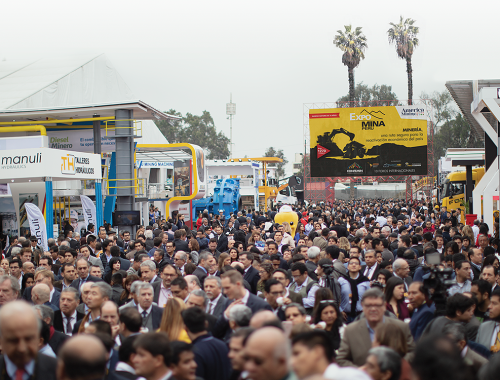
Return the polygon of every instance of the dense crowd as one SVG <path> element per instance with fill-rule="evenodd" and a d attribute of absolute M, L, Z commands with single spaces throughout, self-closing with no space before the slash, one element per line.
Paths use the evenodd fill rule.
<path fill-rule="evenodd" d="M 265 213 L 247 209 L 231 215 L 200 213 L 191 230 L 177 212 L 169 220 L 162 219 L 157 209 L 151 209 L 149 226 L 137 226 L 135 234 L 125 230 L 118 233 L 108 225 L 98 227 L 91 225 L 80 235 L 67 223 L 62 237 L 48 240 L 49 251 L 43 252 L 36 238 L 11 236 L 0 263 L 0 380 L 56 379 L 81 380 L 111 379 L 182 380 L 218 380 L 371 379 L 375 380 L 496 379 L 500 371 L 500 300 L 498 223 L 490 227 L 477 220 L 471 226 L 465 225 L 458 210 L 449 210 L 427 203 L 382 199 L 348 201 L 295 207 L 299 222 L 274 223 L 277 209 Z"/>

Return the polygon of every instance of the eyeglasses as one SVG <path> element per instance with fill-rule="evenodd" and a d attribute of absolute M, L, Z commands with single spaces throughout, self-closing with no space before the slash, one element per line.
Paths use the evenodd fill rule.
<path fill-rule="evenodd" d="M 365 304 L 362 306 L 368 309 L 373 308 L 379 308 L 384 306 L 383 302 L 382 304 Z"/>
<path fill-rule="evenodd" d="M 320 304 L 333 304 L 336 302 L 333 300 L 324 300 L 320 301 Z"/>

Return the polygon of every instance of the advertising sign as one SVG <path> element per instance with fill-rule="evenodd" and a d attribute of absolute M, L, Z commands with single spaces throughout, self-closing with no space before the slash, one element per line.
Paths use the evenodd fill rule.
<path fill-rule="evenodd" d="M 190 196 L 190 163 L 189 159 L 184 161 L 174 161 L 174 196 Z"/>
<path fill-rule="evenodd" d="M 87 226 L 91 223 L 95 225 L 96 223 L 96 208 L 93 202 L 89 197 L 84 195 L 80 195 L 85 223 L 85 227 L 87 230 Z"/>
<path fill-rule="evenodd" d="M 30 230 L 32 236 L 36 236 L 38 240 L 38 245 L 44 249 L 44 251 L 48 251 L 47 237 L 47 233 L 46 228 L 44 217 L 40 209 L 35 205 L 31 203 L 26 203 L 25 206 L 27 213 L 27 217 L 29 222 Z"/>
<path fill-rule="evenodd" d="M 136 163 L 137 169 L 146 168 L 160 168 L 173 169 L 174 167 L 174 163 L 172 162 L 161 162 L 157 161 L 153 162 L 145 161 L 139 160 L 141 161 L 136 161 Z"/>
<path fill-rule="evenodd" d="M 381 107 L 339 108 L 331 109 L 311 109 L 309 113 L 311 177 L 328 177 L 386 175 L 427 175 L 427 110 L 421 106 L 387 106 Z"/>
<path fill-rule="evenodd" d="M 32 179 L 44 177 L 51 177 L 55 179 L 101 179 L 101 160 L 99 155 L 86 153 L 66 151 L 57 149 L 41 148 L 39 149 L 26 149 L 8 150 L 0 151 L 0 179 Z"/>
<path fill-rule="evenodd" d="M 83 152 L 94 152 L 94 146 L 93 129 L 89 128 L 85 129 L 71 130 L 49 131 L 47 132 L 48 140 L 48 147 L 54 149 L 60 149 Z M 115 130 L 108 130 L 107 135 L 104 129 L 101 132 L 101 148 L 102 152 L 114 152 L 116 147 L 114 138 L 111 139 L 106 137 L 115 137 Z"/>

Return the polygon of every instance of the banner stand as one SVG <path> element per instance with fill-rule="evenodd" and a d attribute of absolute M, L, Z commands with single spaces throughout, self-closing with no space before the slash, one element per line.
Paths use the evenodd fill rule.
<path fill-rule="evenodd" d="M 47 226 L 51 226 L 54 224 L 53 203 L 53 185 L 51 177 L 45 177 L 46 204 L 45 215 L 45 222 Z M 54 237 L 53 233 L 53 229 L 47 227 L 47 239 Z"/>

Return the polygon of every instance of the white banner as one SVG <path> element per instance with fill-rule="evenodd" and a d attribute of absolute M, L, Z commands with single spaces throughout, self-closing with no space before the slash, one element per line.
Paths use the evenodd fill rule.
<path fill-rule="evenodd" d="M 48 147 L 54 149 L 59 149 L 82 152 L 94 152 L 94 148 L 93 129 L 87 128 L 88 129 L 70 130 L 65 130 L 51 131 L 47 132 L 48 138 Z M 102 152 L 115 152 L 116 147 L 114 138 L 107 138 L 110 137 L 114 137 L 116 131 L 112 130 L 108 130 L 107 137 L 105 130 L 101 129 L 101 148 Z"/>
<path fill-rule="evenodd" d="M 94 224 L 95 227 L 96 223 L 96 208 L 94 204 L 91 199 L 87 196 L 83 195 L 81 195 L 81 200 L 85 222 L 85 229 L 88 229 L 87 228 L 90 223 Z"/>
<path fill-rule="evenodd" d="M 45 222 L 44 217 L 40 209 L 35 205 L 31 203 L 25 203 L 25 207 L 30 227 L 31 235 L 38 237 L 38 245 L 43 248 L 44 252 L 48 252 L 47 235 L 46 226 Z"/>

